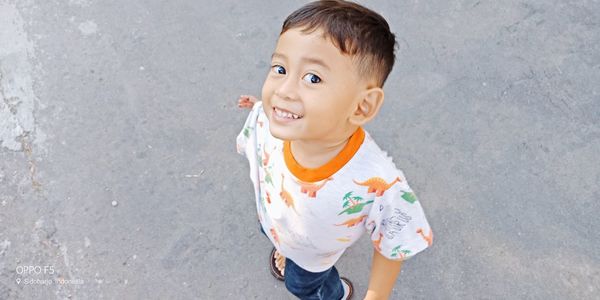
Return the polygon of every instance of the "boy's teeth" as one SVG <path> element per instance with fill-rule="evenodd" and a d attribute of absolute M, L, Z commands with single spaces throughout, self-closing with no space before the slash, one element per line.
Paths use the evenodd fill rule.
<path fill-rule="evenodd" d="M 288 118 L 296 119 L 300 118 L 299 116 L 291 113 L 282 111 L 277 108 L 275 108 L 275 111 L 277 115 L 281 117 Z"/>

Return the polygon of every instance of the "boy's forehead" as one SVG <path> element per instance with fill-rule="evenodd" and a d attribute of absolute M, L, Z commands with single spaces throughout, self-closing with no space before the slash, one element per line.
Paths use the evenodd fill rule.
<path fill-rule="evenodd" d="M 301 56 L 318 57 L 325 60 L 350 58 L 350 57 L 340 51 L 329 37 L 328 38 L 322 29 L 318 29 L 308 32 L 302 31 L 302 28 L 291 28 L 280 35 L 273 56 L 283 55 L 284 56 Z"/>
<path fill-rule="evenodd" d="M 330 43 L 333 47 L 333 43 L 328 39 L 323 30 L 318 28 L 310 31 L 304 31 L 304 28 L 291 28 L 279 35 L 278 44 L 284 41 L 287 42 L 296 43 L 301 46 L 304 43 L 312 44 L 313 43 Z"/>

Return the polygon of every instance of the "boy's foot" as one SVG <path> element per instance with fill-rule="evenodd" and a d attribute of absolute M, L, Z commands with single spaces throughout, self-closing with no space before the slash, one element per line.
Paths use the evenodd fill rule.
<path fill-rule="evenodd" d="M 285 257 L 284 257 L 277 251 L 275 247 L 273 247 L 270 257 L 269 262 L 270 270 L 272 275 L 277 279 L 281 281 L 284 281 L 285 266 Z"/>
<path fill-rule="evenodd" d="M 341 277 L 342 284 L 344 289 L 344 297 L 343 295 L 342 299 L 351 299 L 353 295 L 353 285 L 349 279 L 344 277 Z"/>

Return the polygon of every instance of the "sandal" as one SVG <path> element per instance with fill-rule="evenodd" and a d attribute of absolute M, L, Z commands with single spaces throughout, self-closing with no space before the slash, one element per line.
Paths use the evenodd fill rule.
<path fill-rule="evenodd" d="M 271 252 L 269 261 L 270 271 L 271 273 L 277 280 L 284 281 L 284 276 L 281 271 L 277 268 L 275 255 L 276 251 L 276 249 L 274 246 Z"/>
<path fill-rule="evenodd" d="M 348 299 L 352 299 L 353 294 L 353 290 L 354 290 L 352 282 L 347 278 L 343 277 L 339 278 L 342 280 L 343 284 L 347 285 L 347 295 L 346 292 L 346 287 L 344 287 L 344 294 L 346 297 L 342 299 L 350 300 Z"/>

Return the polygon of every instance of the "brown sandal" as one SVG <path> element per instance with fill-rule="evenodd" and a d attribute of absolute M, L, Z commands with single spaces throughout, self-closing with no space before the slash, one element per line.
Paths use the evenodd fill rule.
<path fill-rule="evenodd" d="M 277 268 L 275 255 L 276 251 L 276 249 L 274 246 L 271 252 L 269 261 L 270 271 L 271 273 L 277 280 L 284 281 L 284 275 L 280 272 L 278 268 Z"/>
<path fill-rule="evenodd" d="M 347 278 L 344 277 L 340 277 L 341 280 L 348 285 L 349 290 L 348 291 L 348 296 L 344 299 L 350 300 L 348 299 L 352 299 L 353 294 L 353 290 L 354 290 L 352 282 Z"/>

